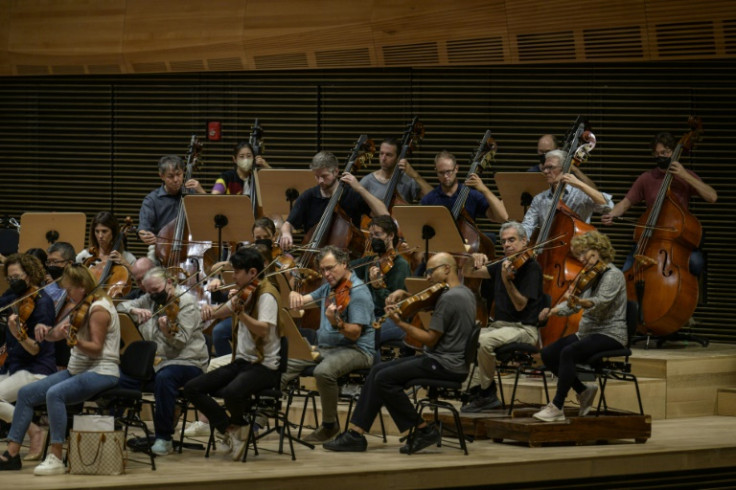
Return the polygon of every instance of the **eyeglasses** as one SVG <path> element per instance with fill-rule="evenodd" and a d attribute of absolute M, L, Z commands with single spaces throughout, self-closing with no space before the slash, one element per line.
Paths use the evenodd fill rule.
<path fill-rule="evenodd" d="M 441 176 L 445 176 L 450 175 L 455 172 L 457 168 L 456 167 L 450 170 L 442 171 L 436 170 L 437 175 Z"/>
<path fill-rule="evenodd" d="M 338 264 L 334 264 L 332 265 L 321 267 L 317 270 L 322 274 L 333 271 Z"/>
<path fill-rule="evenodd" d="M 436 270 L 441 267 L 448 265 L 446 264 L 442 264 L 431 268 L 427 268 L 425 271 L 425 277 L 431 277 L 431 276 L 434 272 Z"/>

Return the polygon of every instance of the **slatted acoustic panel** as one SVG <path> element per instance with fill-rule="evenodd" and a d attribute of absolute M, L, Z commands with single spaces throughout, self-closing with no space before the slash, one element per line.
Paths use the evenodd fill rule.
<path fill-rule="evenodd" d="M 494 172 L 525 170 L 536 161 L 536 139 L 548 131 L 562 137 L 579 113 L 587 117 L 599 142 L 584 170 L 601 188 L 619 202 L 637 176 L 654 165 L 647 145 L 655 132 L 668 129 L 679 136 L 687 129 L 687 117 L 692 113 L 703 117 L 704 140 L 684 162 L 717 190 L 719 197 L 714 205 L 695 198 L 691 208 L 703 224 L 708 265 L 702 305 L 695 311 L 693 332 L 715 340 L 736 341 L 734 303 L 730 297 L 736 272 L 729 252 L 735 237 L 732 211 L 736 204 L 736 176 L 728 151 L 734 142 L 736 90 L 730 80 L 730 64 L 727 60 L 625 64 L 558 64 L 479 67 L 353 70 L 255 71 L 107 76 L 11 77 L 0 78 L 0 142 L 4 155 L 0 185 L 0 213 L 18 217 L 23 211 L 84 211 L 90 217 L 99 210 L 113 209 L 118 216 L 137 216 L 141 199 L 160 183 L 156 173 L 157 158 L 166 153 L 184 154 L 192 132 L 204 137 L 207 120 L 222 121 L 222 141 L 204 143 L 202 167 L 193 174 L 209 189 L 219 173 L 232 166 L 231 149 L 237 140 L 246 138 L 256 116 L 264 127 L 265 156 L 275 168 L 305 168 L 314 152 L 321 149 L 333 151 L 343 162 L 358 135 L 365 132 L 377 142 L 387 136 L 399 136 L 413 115 L 419 115 L 427 131 L 411 162 L 434 186 L 433 157 L 441 148 L 455 152 L 460 163 L 460 177 L 466 174 L 470 157 L 485 129 L 491 129 L 500 147 L 495 162 L 485 174 L 485 183 L 495 192 Z M 603 230 L 612 237 L 621 264 L 631 245 L 632 224 L 623 222 Z M 495 232 L 498 226 L 481 219 L 482 230 Z M 141 254 L 143 246 L 133 237 L 130 249 Z M 378 167 L 375 159 L 371 167 L 359 170 L 359 177 Z M 626 215 L 636 219 L 643 209 L 635 208 Z"/>

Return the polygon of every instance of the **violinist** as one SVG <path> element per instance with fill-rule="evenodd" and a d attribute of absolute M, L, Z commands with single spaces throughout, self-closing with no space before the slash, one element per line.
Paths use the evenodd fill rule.
<path fill-rule="evenodd" d="M 81 251 L 76 257 L 76 261 L 90 266 L 99 264 L 104 265 L 108 259 L 113 260 L 116 264 L 121 265 L 127 268 L 135 262 L 135 256 L 131 253 L 124 250 L 124 244 L 121 242 L 118 250 L 111 249 L 118 239 L 120 229 L 117 220 L 113 214 L 106 211 L 98 213 L 92 221 L 90 226 L 89 241 L 89 248 Z"/>
<path fill-rule="evenodd" d="M 422 197 L 432 191 L 432 188 L 410 164 L 405 158 L 397 162 L 401 147 L 401 142 L 394 138 L 388 138 L 381 143 L 379 153 L 380 168 L 362 178 L 359 183 L 364 187 L 374 196 L 383 201 L 391 178 L 396 168 L 404 172 L 397 186 L 397 191 L 402 199 L 407 203 L 415 203 Z"/>
<path fill-rule="evenodd" d="M 383 317 L 385 304 L 388 296 L 396 290 L 406 290 L 405 279 L 411 275 L 410 266 L 404 257 L 396 254 L 396 246 L 398 242 L 397 229 L 395 222 L 389 215 L 375 217 L 371 222 L 369 228 L 372 249 L 375 254 L 359 260 L 368 263 L 357 270 L 358 275 L 362 277 L 366 283 L 370 283 L 370 292 L 374 306 L 374 314 L 376 318 Z M 405 332 L 394 323 L 389 317 L 380 326 L 378 334 L 381 344 L 393 340 L 402 340 L 405 336 Z M 388 269 L 387 273 L 383 269 Z"/>
<path fill-rule="evenodd" d="M 176 286 L 163 268 L 155 267 L 147 272 L 143 280 L 143 285 L 147 293 L 138 299 L 117 304 L 118 311 L 130 314 L 133 319 L 137 320 L 140 333 L 144 340 L 153 341 L 158 345 L 157 356 L 160 360 L 155 366 L 154 388 L 155 404 L 154 418 L 155 442 L 151 449 L 153 453 L 162 456 L 173 452 L 172 435 L 174 431 L 174 412 L 178 390 L 190 380 L 202 374 L 207 366 L 208 356 L 197 300 L 193 295 Z M 140 382 L 122 375 L 119 385 L 124 388 L 140 388 Z"/>
<path fill-rule="evenodd" d="M 153 247 L 156 243 L 157 234 L 167 224 L 177 218 L 182 192 L 185 164 L 178 155 L 171 154 L 162 156 L 158 163 L 158 170 L 159 176 L 163 183 L 160 187 L 150 192 L 143 200 L 139 214 L 138 236 L 149 248 L 149 257 L 155 259 Z"/>
<path fill-rule="evenodd" d="M 89 269 L 79 264 L 71 264 L 65 268 L 61 281 L 69 299 L 81 308 L 74 314 L 66 317 L 53 328 L 40 324 L 36 324 L 34 336 L 37 343 L 66 340 L 73 345 L 68 369 L 56 372 L 21 389 L 18 395 L 7 450 L 0 459 L 0 470 L 19 470 L 23 467 L 19 455 L 20 445 L 34 414 L 34 407 L 46 403 L 48 415 L 50 444 L 47 458 L 33 470 L 37 476 L 65 474 L 66 469 L 62 459 L 62 446 L 66 439 L 67 417 L 67 405 L 81 403 L 101 392 L 117 385 L 119 373 L 120 325 L 112 301 L 97 284 Z"/>
<path fill-rule="evenodd" d="M 414 406 L 404 390 L 405 382 L 417 378 L 426 378 L 462 381 L 468 376 L 464 360 L 464 354 L 468 338 L 472 333 L 475 322 L 475 297 L 471 290 L 464 286 L 459 279 L 457 263 L 453 257 L 445 252 L 431 257 L 427 264 L 426 274 L 432 284 L 446 283 L 449 288 L 437 300 L 428 330 L 411 325 L 399 316 L 397 310 L 393 310 L 392 320 L 409 334 L 421 341 L 426 346 L 423 355 L 406 357 L 375 365 L 368 376 L 350 422 L 350 428 L 335 440 L 324 445 L 325 449 L 346 452 L 358 452 L 367 450 L 367 442 L 364 434 L 369 430 L 382 406 L 386 407 L 400 432 L 404 432 L 416 426 L 413 438 L 399 449 L 401 453 L 416 452 L 437 443 L 440 439 L 440 433 L 436 427 L 419 418 Z"/>
<path fill-rule="evenodd" d="M 458 182 L 457 176 L 458 168 L 455 156 L 451 152 L 443 151 L 435 155 L 435 170 L 439 179 L 439 185 L 421 199 L 421 205 L 442 205 L 451 210 L 460 193 L 461 188 L 465 185 L 472 188 L 465 204 L 465 208 L 472 219 L 476 221 L 480 217 L 484 216 L 495 222 L 505 222 L 508 218 L 508 214 L 502 201 L 495 196 L 485 185 L 482 180 L 477 174 L 473 174 L 463 183 Z"/>
<path fill-rule="evenodd" d="M 674 177 L 670 187 L 670 193 L 683 210 L 688 210 L 690 198 L 694 195 L 698 195 L 708 203 L 715 203 L 717 199 L 717 193 L 714 188 L 703 182 L 695 172 L 685 169 L 679 161 L 670 162 L 673 152 L 677 144 L 676 140 L 669 132 L 661 132 L 656 135 L 650 144 L 656 167 L 640 175 L 622 200 L 614 206 L 610 212 L 602 217 L 602 223 L 606 225 L 612 224 L 615 218 L 620 217 L 634 205 L 644 201 L 648 209 L 652 207 L 656 199 L 666 173 L 670 172 Z M 702 253 L 699 249 L 695 249 L 690 256 L 690 270 L 695 275 L 700 275 L 704 264 Z M 633 256 L 629 255 L 623 267 L 624 271 L 628 270 L 633 263 Z"/>
<path fill-rule="evenodd" d="M 320 444 L 334 438 L 338 433 L 337 406 L 339 391 L 337 379 L 355 370 L 369 368 L 373 365 L 375 353 L 375 334 L 372 324 L 374 320 L 373 305 L 368 287 L 348 268 L 348 252 L 332 246 L 327 246 L 320 251 L 317 258 L 320 272 L 327 282 L 311 293 L 304 295 L 292 291 L 289 296 L 290 308 L 302 308 L 306 303 L 320 302 L 320 326 L 318 332 L 318 357 L 316 361 L 290 359 L 286 371 L 282 377 L 282 389 L 308 366 L 315 366 L 314 373 L 322 407 L 322 425 L 303 440 L 315 444 Z"/>
<path fill-rule="evenodd" d="M 53 281 L 55 281 L 61 277 L 66 266 L 75 262 L 76 253 L 73 246 L 67 242 L 55 242 L 47 248 L 46 271 L 46 283 L 50 285 L 43 290 L 54 300 L 55 311 L 57 315 L 62 307 L 66 297 L 66 290 L 57 282 L 50 284 Z"/>
<path fill-rule="evenodd" d="M 359 184 L 358 180 L 351 173 L 346 173 L 339 177 L 339 163 L 334 154 L 323 150 L 313 157 L 310 166 L 318 185 L 307 190 L 298 197 L 287 219 L 280 228 L 281 234 L 279 243 L 283 251 L 291 250 L 293 243 L 293 232 L 295 228 L 309 230 L 320 221 L 333 193 L 338 189 L 339 184 L 343 182 L 348 185 L 340 200 L 339 204 L 342 209 L 350 218 L 353 224 L 359 227 L 362 215 L 376 216 L 389 214 L 384 203 Z"/>
<path fill-rule="evenodd" d="M 189 381 L 184 387 L 185 395 L 201 413 L 205 415 L 221 436 L 227 435 L 231 443 L 233 460 L 241 460 L 245 446 L 246 433 L 241 430 L 246 423 L 245 419 L 250 407 L 251 395 L 277 383 L 279 379 L 278 367 L 279 363 L 280 341 L 278 318 L 280 307 L 280 294 L 268 280 L 259 279 L 264 268 L 263 256 L 253 248 L 242 248 L 229 258 L 234 271 L 233 276 L 238 292 L 232 296 L 225 306 L 213 312 L 209 318 L 222 318 L 235 315 L 238 321 L 233 348 L 232 362 L 210 371 Z M 225 409 L 211 397 L 216 393 L 223 398 L 225 403 Z"/>
<path fill-rule="evenodd" d="M 524 217 L 522 224 L 530 238 L 536 229 L 541 226 L 551 206 L 557 204 L 552 202 L 556 187 L 562 183 L 567 184 L 561 200 L 566 205 L 584 221 L 589 223 L 593 212 L 604 213 L 611 209 L 613 205 L 610 195 L 601 192 L 582 181 L 571 173 L 562 173 L 562 166 L 568 154 L 560 150 L 552 150 L 545 155 L 545 161 L 542 170 L 550 187 L 550 191 L 544 191 L 534 196 L 531 204 Z"/>
<path fill-rule="evenodd" d="M 563 405 L 570 387 L 575 390 L 579 404 L 579 415 L 584 417 L 590 410 L 598 388 L 595 384 L 585 385 L 577 378 L 575 365 L 589 358 L 597 352 L 622 348 L 628 341 L 626 319 L 627 298 L 624 274 L 612 263 L 615 253 L 608 237 L 594 230 L 574 237 L 571 242 L 571 251 L 584 267 L 579 279 L 585 276 L 587 284 L 582 288 L 574 283 L 566 298 L 554 307 L 543 309 L 539 316 L 540 322 L 553 315 L 566 316 L 582 309 L 583 313 L 578 332 L 560 339 L 546 346 L 540 353 L 544 363 L 558 378 L 557 387 L 554 399 L 544 408 L 532 416 L 537 419 L 548 422 L 565 420 Z"/>
<path fill-rule="evenodd" d="M 539 163 L 528 168 L 527 171 L 532 172 L 543 172 L 542 167 L 544 166 L 546 159 L 546 154 L 550 151 L 558 149 L 560 145 L 557 137 L 551 134 L 545 134 L 540 137 L 537 144 L 537 156 L 539 159 Z M 583 173 L 580 167 L 574 164 L 571 168 L 572 173 L 574 173 L 576 177 L 592 188 L 597 189 L 597 187 L 593 181 Z"/>
<path fill-rule="evenodd" d="M 470 383 L 471 387 L 480 386 L 474 390 L 470 400 L 461 410 L 466 413 L 477 413 L 490 411 L 500 407 L 502 403 L 498 398 L 495 380 L 495 349 L 503 345 L 516 342 L 538 345 L 539 339 L 537 326 L 539 314 L 544 306 L 544 300 L 541 267 L 531 255 L 519 254 L 525 250 L 529 243 L 523 226 L 514 220 L 502 224 L 499 232 L 501 245 L 507 259 L 487 266 L 488 258 L 482 254 L 473 254 L 474 262 L 466 262 L 465 277 L 474 277 L 490 279 L 493 286 L 493 300 L 495 304 L 495 319 L 487 327 L 481 330 L 477 355 L 477 368 L 474 376 Z"/>
<path fill-rule="evenodd" d="M 33 338 L 36 324 L 54 324 L 54 311 L 53 302 L 44 290 L 32 295 L 33 291 L 42 285 L 43 277 L 43 267 L 38 259 L 28 254 L 12 254 L 6 258 L 5 272 L 10 288 L 0 299 L 0 308 L 16 303 L 12 310 L 18 310 L 9 315 L 5 332 L 5 351 L 7 355 L 4 365 L 0 366 L 0 420 L 10 424 L 12 420 L 18 393 L 21 388 L 56 372 L 55 351 L 53 343 L 44 341 L 38 342 Z M 28 430 L 30 441 L 30 450 L 24 461 L 39 461 L 43 448 L 43 432 L 36 424 L 30 423 Z"/>

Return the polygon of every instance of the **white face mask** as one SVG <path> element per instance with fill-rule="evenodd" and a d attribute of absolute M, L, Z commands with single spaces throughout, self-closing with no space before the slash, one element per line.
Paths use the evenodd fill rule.
<path fill-rule="evenodd" d="M 251 170 L 253 162 L 253 158 L 238 158 L 237 161 L 237 166 L 244 172 L 248 172 Z"/>

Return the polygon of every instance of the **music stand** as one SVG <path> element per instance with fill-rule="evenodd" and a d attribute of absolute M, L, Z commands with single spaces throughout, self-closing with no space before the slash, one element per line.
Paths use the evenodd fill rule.
<path fill-rule="evenodd" d="M 279 314 L 279 322 L 281 323 L 283 336 L 287 337 L 289 348 L 289 358 L 310 361 L 314 360 L 317 353 L 313 351 L 309 343 L 301 334 L 295 324 L 288 309 L 282 308 Z"/>
<path fill-rule="evenodd" d="M 31 248 L 40 248 L 45 251 L 54 242 L 61 241 L 70 243 L 74 248 L 78 252 L 84 249 L 86 230 L 86 214 L 79 212 L 51 212 L 47 213 L 27 212 L 21 215 L 20 219 L 21 227 L 19 241 L 19 250 L 24 252 Z"/>
<path fill-rule="evenodd" d="M 545 176 L 541 173 L 533 172 L 497 172 L 494 177 L 503 203 L 508 213 L 510 219 L 520 222 L 522 221 L 533 197 L 542 192 L 549 189 L 549 185 L 546 180 Z M 525 197 L 528 199 L 528 204 L 524 205 Z M 525 192 L 529 196 L 524 196 Z"/>
<path fill-rule="evenodd" d="M 251 241 L 254 218 L 251 211 L 251 202 L 249 197 L 244 195 L 208 195 L 197 194 L 188 195 L 182 200 L 192 241 L 208 241 L 216 243 Z"/>
<path fill-rule="evenodd" d="M 447 252 L 453 254 L 461 254 L 466 252 L 466 247 L 449 210 L 443 206 L 393 206 L 392 213 L 394 218 L 399 224 L 402 233 L 407 243 L 411 246 L 419 246 L 424 245 L 425 254 L 428 254 L 430 250 L 434 252 Z"/>
<path fill-rule="evenodd" d="M 281 169 L 263 169 L 256 172 L 256 179 L 257 193 L 264 216 L 280 216 L 285 220 L 289 215 L 291 208 L 290 198 L 294 200 L 306 190 L 316 185 L 313 171 L 309 170 Z"/>

